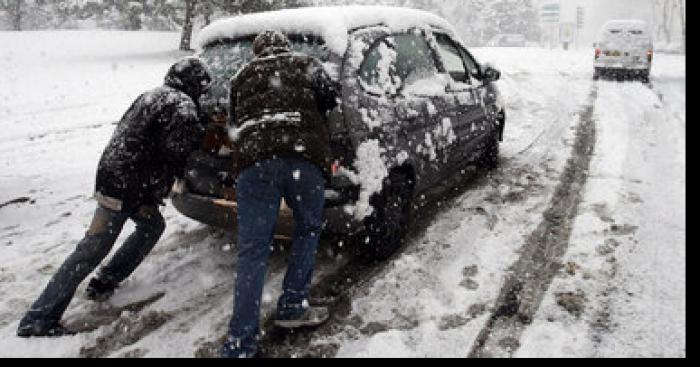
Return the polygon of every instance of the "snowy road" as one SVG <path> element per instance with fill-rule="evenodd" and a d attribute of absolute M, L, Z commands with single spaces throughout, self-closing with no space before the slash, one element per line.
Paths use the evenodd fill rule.
<path fill-rule="evenodd" d="M 527 253 L 525 246 L 545 220 L 544 213 L 557 204 L 557 192 L 575 149 L 577 131 L 586 120 L 596 127 L 588 166 L 579 185 L 570 185 L 581 200 L 572 211 L 568 231 L 551 265 L 555 267 L 527 322 L 492 333 L 479 354 L 490 356 L 541 357 L 556 356 L 685 356 L 685 57 L 658 54 L 651 88 L 636 83 L 592 82 L 591 52 L 563 52 L 538 49 L 476 49 L 475 56 L 502 69 L 500 85 L 509 110 L 501 168 L 487 175 L 466 170 L 449 191 L 431 199 L 416 215 L 414 228 L 405 249 L 383 265 L 366 266 L 353 263 L 343 251 L 335 252 L 327 245 L 320 251 L 317 293 L 339 295 L 332 321 L 317 331 L 292 335 L 267 334 L 262 342 L 268 356 L 409 357 L 467 357 L 478 345 L 500 307 L 509 274 L 518 274 L 516 263 Z M 210 356 L 225 331 L 232 307 L 235 244 L 230 234 L 219 233 L 181 216 L 170 206 L 165 211 L 169 227 L 152 254 L 106 305 L 95 305 L 84 299 L 81 287 L 65 318 L 76 326 L 87 315 L 110 315 L 94 330 L 62 339 L 20 339 L 13 336 L 20 317 L 83 234 L 95 205 L 90 198 L 97 160 L 112 131 L 112 125 L 141 91 L 159 84 L 169 64 L 177 58 L 177 34 L 116 32 L 30 32 L 21 34 L 0 32 L 0 130 L 0 352 L 0 356 L 122 356 L 175 357 Z M 285 269 L 284 249 L 273 253 L 264 299 L 264 318 L 272 311 Z"/>

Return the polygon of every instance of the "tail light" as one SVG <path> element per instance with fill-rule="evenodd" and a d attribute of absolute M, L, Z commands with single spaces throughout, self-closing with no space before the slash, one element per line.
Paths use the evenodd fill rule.
<path fill-rule="evenodd" d="M 341 167 L 340 162 L 337 160 L 336 160 L 332 163 L 331 167 L 331 171 L 333 175 L 335 175 L 340 171 Z"/>
<path fill-rule="evenodd" d="M 212 153 L 230 152 L 230 148 L 232 145 L 229 138 L 226 123 L 227 118 L 226 114 L 219 113 L 211 116 L 211 121 L 207 128 L 205 137 L 202 144 L 202 150 Z"/>
<path fill-rule="evenodd" d="M 653 59 L 653 49 L 652 51 L 651 49 L 647 51 L 647 57 L 649 62 L 651 63 Z"/>
<path fill-rule="evenodd" d="M 600 48 L 596 48 L 595 51 L 595 57 L 596 61 L 600 56 L 601 54 L 601 50 Z"/>

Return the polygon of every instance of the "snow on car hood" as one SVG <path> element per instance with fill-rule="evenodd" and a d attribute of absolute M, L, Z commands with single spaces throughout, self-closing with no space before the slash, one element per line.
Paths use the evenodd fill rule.
<path fill-rule="evenodd" d="M 343 55 L 347 49 L 348 41 L 348 33 L 352 29 L 380 24 L 389 27 L 391 31 L 401 31 L 416 27 L 436 27 L 448 32 L 456 38 L 456 33 L 451 24 L 444 19 L 434 14 L 424 11 L 406 8 L 382 6 L 337 6 L 335 7 L 314 7 L 291 9 L 251 14 L 221 19 L 204 28 L 199 34 L 196 40 L 196 48 L 201 49 L 208 44 L 220 39 L 244 37 L 260 33 L 269 29 L 279 30 L 285 33 L 319 35 L 325 40 L 329 50 L 338 55 Z"/>

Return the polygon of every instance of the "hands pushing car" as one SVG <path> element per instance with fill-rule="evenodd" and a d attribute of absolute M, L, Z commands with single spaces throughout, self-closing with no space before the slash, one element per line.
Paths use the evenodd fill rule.
<path fill-rule="evenodd" d="M 326 190 L 326 232 L 360 239 L 362 254 L 375 259 L 387 258 L 400 246 L 414 198 L 439 184 L 459 168 L 475 162 L 487 167 L 495 167 L 498 162 L 498 150 L 505 128 L 505 111 L 496 85 L 501 73 L 491 67 L 481 66 L 460 42 L 453 27 L 444 19 L 427 12 L 402 8 L 370 6 L 348 6 L 294 9 L 247 15 L 217 21 L 203 30 L 198 39 L 200 56 L 208 65 L 214 77 L 213 86 L 201 102 L 210 122 L 202 149 L 191 157 L 185 184 L 173 198 L 174 206 L 185 215 L 211 225 L 236 229 L 236 196 L 233 181 L 224 179 L 232 168 L 231 160 L 232 148 L 227 125 L 228 83 L 237 71 L 252 58 L 251 42 L 258 33 L 270 29 L 282 31 L 291 39 L 294 49 L 318 57 L 341 88 L 340 104 L 328 117 L 334 175 Z M 291 235 L 291 213 L 283 206 L 278 227 L 278 235 Z"/>

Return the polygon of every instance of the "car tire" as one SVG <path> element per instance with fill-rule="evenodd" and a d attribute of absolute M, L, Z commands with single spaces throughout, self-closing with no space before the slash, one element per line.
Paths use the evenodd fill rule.
<path fill-rule="evenodd" d="M 648 71 L 646 71 L 642 73 L 640 77 L 642 83 L 647 84 L 651 83 L 650 82 L 650 72 Z"/>
<path fill-rule="evenodd" d="M 386 260 L 396 252 L 402 245 L 410 217 L 413 194 L 413 180 L 405 173 L 397 170 L 392 172 L 384 182 L 382 193 L 373 196 L 370 202 L 374 209 L 372 214 L 364 220 L 364 231 L 357 235 L 354 242 L 356 254 L 365 262 L 377 262 Z"/>
<path fill-rule="evenodd" d="M 499 135 L 495 132 L 491 137 L 487 138 L 486 145 L 481 153 L 481 155 L 478 160 L 478 166 L 481 168 L 489 171 L 495 169 L 499 166 L 500 142 Z"/>

